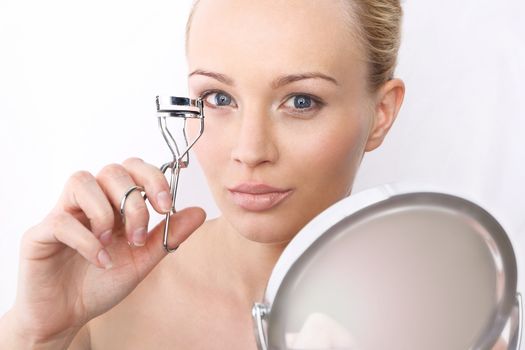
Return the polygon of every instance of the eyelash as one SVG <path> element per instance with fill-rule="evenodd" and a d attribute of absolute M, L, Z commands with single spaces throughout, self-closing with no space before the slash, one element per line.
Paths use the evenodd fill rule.
<path fill-rule="evenodd" d="M 293 114 L 305 114 L 310 113 L 315 110 L 320 110 L 326 104 L 319 98 L 306 93 L 292 93 L 285 98 L 285 102 L 287 102 L 291 99 L 295 97 L 302 96 L 310 98 L 313 102 L 313 106 L 308 108 L 291 108 L 294 110 Z"/>
<path fill-rule="evenodd" d="M 295 108 L 293 113 L 298 115 L 303 114 L 311 113 L 313 110 L 317 109 L 319 110 L 324 107 L 325 103 L 319 98 L 306 93 L 292 93 L 285 98 L 285 103 L 292 98 L 299 96 L 304 96 L 310 98 L 314 102 L 315 106 L 307 108 L 299 109 Z M 228 96 L 233 99 L 229 94 L 221 90 L 213 89 L 209 90 L 204 90 L 199 96 L 200 99 L 204 100 L 210 95 L 214 93 L 219 93 L 224 94 Z M 214 106 L 210 108 L 219 108 L 226 107 L 228 106 Z"/>
<path fill-rule="evenodd" d="M 203 92 L 199 95 L 199 99 L 205 100 L 208 96 L 214 93 L 220 93 L 231 97 L 232 96 L 223 91 L 219 90 L 211 89 L 213 90 L 207 90 Z M 227 106 L 214 106 L 210 108 L 220 108 L 225 107 Z"/>

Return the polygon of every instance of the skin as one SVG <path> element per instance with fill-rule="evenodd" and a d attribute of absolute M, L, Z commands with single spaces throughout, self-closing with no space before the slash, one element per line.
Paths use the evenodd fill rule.
<path fill-rule="evenodd" d="M 143 232 L 149 218 L 144 201 L 134 192 L 126 203 L 126 225 L 122 224 L 117 211 L 123 194 L 133 184 L 143 184 L 155 210 L 163 213 L 170 198 L 158 196 L 169 188 L 166 180 L 157 168 L 135 158 L 107 166 L 96 177 L 86 172 L 75 173 L 66 185 L 58 204 L 43 222 L 29 230 L 22 240 L 18 295 L 14 306 L 0 321 L 0 336 L 13 348 L 65 349 L 82 349 L 143 349 L 147 348 L 208 349 L 255 349 L 250 310 L 253 302 L 260 301 L 273 266 L 286 245 L 305 224 L 321 211 L 350 193 L 355 175 L 364 154 L 379 147 L 396 117 L 404 97 L 404 83 L 397 79 L 390 80 L 372 94 L 367 87 L 367 68 L 360 45 L 349 34 L 348 20 L 339 1 L 281 0 L 271 2 L 230 0 L 202 0 L 194 16 L 188 44 L 189 88 L 191 97 L 196 98 L 211 88 L 231 97 L 232 103 L 217 108 L 217 94 L 206 94 L 206 131 L 195 150 L 222 215 L 201 225 L 206 214 L 200 209 L 192 208 L 178 212 L 173 218 L 171 244 L 183 243 L 175 254 L 166 256 L 161 247 L 162 223 L 145 236 Z M 234 203 L 227 188 L 245 182 L 256 182 L 291 190 L 291 194 L 274 208 L 258 212 L 247 211 Z M 282 76 L 318 72 L 333 79 L 310 78 L 273 86 Z M 314 96 L 321 102 L 302 113 L 295 107 L 296 95 Z M 231 80 L 230 86 L 210 76 L 210 72 L 219 73 Z M 101 250 L 108 253 L 112 261 L 101 259 Z"/>
<path fill-rule="evenodd" d="M 250 299 L 260 297 L 268 276 L 267 267 L 259 274 L 253 274 L 264 261 L 271 267 L 288 241 L 309 221 L 321 211 L 350 193 L 354 178 L 365 151 L 371 151 L 379 146 L 393 122 L 402 102 L 404 86 L 401 80 L 392 80 L 375 94 L 370 94 L 367 87 L 367 69 L 360 46 L 349 33 L 347 18 L 339 2 L 291 1 L 278 1 L 267 7 L 259 2 L 217 1 L 202 0 L 194 15 L 187 48 L 190 75 L 189 82 L 190 95 L 195 98 L 210 90 L 221 91 L 206 95 L 206 131 L 194 148 L 222 215 L 215 224 L 220 230 L 220 239 L 230 243 L 223 245 L 234 259 L 219 261 L 232 275 L 231 285 L 251 289 L 244 291 Z M 264 212 L 248 212 L 234 203 L 227 188 L 243 182 L 262 182 L 275 187 L 293 190 L 292 194 L 276 207 Z M 336 83 L 320 78 L 302 79 L 276 88 L 272 85 L 282 77 L 310 73 L 319 73 L 334 79 Z M 314 96 L 323 102 L 303 113 L 294 107 L 294 97 L 301 94 Z M 217 99 L 225 94 L 232 99 L 228 106 L 217 106 Z M 228 83 L 218 81 L 217 73 L 228 78 Z"/>

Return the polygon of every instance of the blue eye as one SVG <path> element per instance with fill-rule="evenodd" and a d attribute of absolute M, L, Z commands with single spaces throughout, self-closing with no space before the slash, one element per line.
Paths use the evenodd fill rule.
<path fill-rule="evenodd" d="M 210 91 L 205 93 L 204 93 L 201 98 L 203 98 L 207 104 L 212 106 L 221 107 L 230 106 L 232 103 L 232 97 L 229 95 L 223 92 L 217 91 Z"/>
<path fill-rule="evenodd" d="M 320 109 L 324 104 L 319 100 L 311 96 L 303 94 L 296 94 L 298 95 L 293 95 L 289 97 L 284 104 L 287 109 L 295 113 L 308 113 L 316 111 Z"/>
<path fill-rule="evenodd" d="M 228 95 L 221 93 L 216 93 L 215 96 L 215 103 L 220 106 L 226 106 L 230 104 L 231 102 L 231 97 Z"/>
<path fill-rule="evenodd" d="M 307 109 L 311 107 L 312 103 L 312 98 L 308 96 L 300 95 L 296 96 L 294 96 L 294 107 L 298 109 Z"/>

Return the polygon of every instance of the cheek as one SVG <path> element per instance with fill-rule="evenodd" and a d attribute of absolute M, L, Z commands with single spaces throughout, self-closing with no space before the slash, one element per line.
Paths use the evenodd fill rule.
<path fill-rule="evenodd" d="M 324 150 L 325 150 L 324 155 L 320 160 L 321 161 L 325 170 L 334 175 L 345 169 L 350 170 L 356 161 L 361 159 L 361 157 L 364 145 L 364 136 L 358 128 L 341 128 L 336 130 L 322 141 L 319 147 Z"/>
<path fill-rule="evenodd" d="M 305 190 L 311 195 L 326 197 L 327 202 L 340 199 L 346 195 L 352 184 L 363 154 L 366 137 L 366 129 L 357 122 L 342 122 L 320 128 L 314 136 L 302 142 L 303 146 L 294 148 L 295 156 L 291 157 L 296 173 L 300 173 Z"/>
<path fill-rule="evenodd" d="M 209 178 L 216 177 L 215 173 L 219 171 L 222 167 L 218 165 L 222 164 L 225 165 L 229 158 L 229 154 L 231 139 L 228 135 L 227 130 L 216 123 L 211 121 L 205 121 L 204 132 L 193 148 L 206 176 Z M 199 128 L 197 123 L 194 123 L 188 126 L 188 131 L 193 139 L 198 134 Z"/>

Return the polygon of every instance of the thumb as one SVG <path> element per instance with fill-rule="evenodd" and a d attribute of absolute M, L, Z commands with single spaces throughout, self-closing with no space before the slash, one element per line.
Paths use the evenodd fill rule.
<path fill-rule="evenodd" d="M 202 225 L 206 217 L 206 213 L 202 208 L 196 207 L 190 207 L 177 212 L 171 215 L 169 223 L 168 247 L 177 247 L 187 239 L 196 229 Z M 163 220 L 153 228 L 150 233 L 145 246 L 134 250 L 138 259 L 144 262 L 137 265 L 144 271 L 140 271 L 140 275 L 144 276 L 146 274 L 168 254 L 163 245 L 163 238 L 164 234 L 165 220 Z"/>
<path fill-rule="evenodd" d="M 171 215 L 169 223 L 168 243 L 168 247 L 175 248 L 185 241 L 196 229 L 202 225 L 206 217 L 206 213 L 202 208 L 196 207 L 189 207 L 191 208 L 186 208 Z M 157 224 L 150 234 L 150 238 L 148 241 L 149 245 L 155 244 L 157 248 L 161 248 L 164 256 L 166 253 L 163 246 L 163 242 L 165 225 L 165 220 L 163 220 L 158 224 Z"/>

